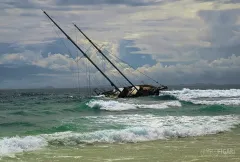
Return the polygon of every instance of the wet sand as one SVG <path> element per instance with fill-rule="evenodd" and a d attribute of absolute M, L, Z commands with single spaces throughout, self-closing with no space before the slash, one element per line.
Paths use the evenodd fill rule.
<path fill-rule="evenodd" d="M 238 128 L 231 132 L 224 133 L 199 137 L 175 138 L 177 139 L 163 140 L 153 141 L 137 143 L 111 144 L 95 144 L 72 146 L 50 146 L 41 150 L 36 151 L 17 154 L 13 157 L 5 157 L 0 160 L 8 162 L 18 161 L 31 162 L 35 161 L 40 162 L 40 161 L 45 162 L 77 162 L 81 161 L 88 162 L 115 162 L 113 161 L 122 162 L 143 162 L 147 161 L 158 162 L 166 161 L 187 162 L 240 162 L 240 129 Z"/>

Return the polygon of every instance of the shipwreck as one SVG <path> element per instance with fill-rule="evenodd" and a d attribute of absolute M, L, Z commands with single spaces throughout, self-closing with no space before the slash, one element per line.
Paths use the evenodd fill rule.
<path fill-rule="evenodd" d="M 148 84 L 134 85 L 113 62 L 106 56 L 103 52 L 86 34 L 75 24 L 73 24 L 76 28 L 92 45 L 119 73 L 130 85 L 130 86 L 123 87 L 119 87 L 105 74 L 83 50 L 78 46 L 76 42 L 74 42 L 72 38 L 52 19 L 44 10 L 43 12 L 51 21 L 66 37 L 83 55 L 85 57 L 86 57 L 89 62 L 103 75 L 113 88 L 112 90 L 106 91 L 101 91 L 96 89 L 95 92 L 99 95 L 104 95 L 108 97 L 123 98 L 132 97 L 151 96 L 156 95 L 158 96 L 161 91 L 168 89 L 168 87 L 163 85 L 161 85 L 156 81 L 154 82 L 158 83 L 158 86 L 150 85 Z M 150 77 L 145 74 L 143 75 L 145 75 L 150 78 Z"/>

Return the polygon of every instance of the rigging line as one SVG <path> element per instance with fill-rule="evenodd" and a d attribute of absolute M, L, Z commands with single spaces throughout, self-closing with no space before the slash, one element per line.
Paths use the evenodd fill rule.
<path fill-rule="evenodd" d="M 91 95 L 90 86 L 90 71 L 89 64 L 88 62 L 87 71 L 87 78 L 88 92 L 89 97 Z"/>
<path fill-rule="evenodd" d="M 92 85 L 96 87 L 93 87 L 90 89 L 93 90 L 93 88 L 96 88 L 100 86 L 97 86 L 97 83 L 99 83 L 99 81 L 97 81 L 96 76 L 95 72 L 94 74 L 93 72 L 91 75 L 91 85 Z M 94 93 L 91 91 L 92 95 Z"/>
<path fill-rule="evenodd" d="M 59 34 L 54 27 L 52 23 L 51 24 L 53 29 L 60 39 L 62 43 L 62 45 L 63 43 L 65 47 L 72 58 L 73 58 L 73 56 L 70 50 L 65 43 L 61 38 Z"/>
<path fill-rule="evenodd" d="M 76 60 L 76 62 L 78 62 L 85 56 L 80 56 L 82 57 L 78 57 Z"/>
<path fill-rule="evenodd" d="M 112 76 L 115 81 L 116 82 L 118 82 L 116 83 L 122 87 L 126 86 L 130 86 L 129 85 L 125 83 L 121 83 L 118 81 L 119 77 L 118 78 L 119 74 L 118 76 L 119 73 L 117 71 L 113 71 L 113 72 Z M 101 63 L 102 63 L 102 67 L 106 73 L 106 69 L 104 69 L 104 64 L 106 67 L 107 63 L 108 63 L 110 62 L 105 63 L 107 60 L 106 61 L 102 55 L 100 55 Z M 101 49 L 104 45 L 103 45 L 99 48 Z"/>
<path fill-rule="evenodd" d="M 77 65 L 77 78 L 78 90 L 79 94 L 80 92 L 80 75 L 79 64 L 78 60 L 79 62 L 78 57 L 79 59 L 79 52 L 76 48 L 77 57 L 76 61 L 75 61 Z M 77 35 L 76 33 L 76 44 L 78 42 Z M 76 29 L 75 32 L 77 33 Z M 83 56 L 80 58 L 81 59 Z"/>
<path fill-rule="evenodd" d="M 113 71 L 112 77 L 114 78 L 115 82 L 117 82 L 119 86 L 120 85 L 122 87 L 124 87 L 124 84 L 122 83 L 119 82 L 119 77 L 118 76 L 120 75 L 114 75 L 119 73 L 115 72 L 117 71 Z M 130 85 L 127 85 L 125 82 L 125 85 L 126 85 L 128 86 Z"/>
<path fill-rule="evenodd" d="M 106 63 L 106 61 L 101 54 L 99 58 L 101 59 L 101 60 L 103 71 L 106 72 L 106 70 L 103 65 L 104 65 L 104 60 Z M 121 84 L 120 83 L 116 77 L 117 76 L 113 75 L 112 76 L 116 83 L 117 82 L 120 86 L 125 87 Z M 92 43 L 88 49 L 87 48 L 86 54 L 91 48 L 92 47 L 93 47 Z M 98 48 L 101 49 L 105 46 L 103 45 Z M 95 53 L 100 53 L 96 50 L 95 48 Z M 125 84 L 125 85 L 129 86 L 126 84 Z"/>
<path fill-rule="evenodd" d="M 110 75 L 118 85 L 123 86 L 119 83 L 117 75 L 118 74 L 117 71 L 111 71 L 111 68 L 110 71 Z M 106 62 L 107 60 L 106 61 L 102 55 L 99 56 L 99 57 L 101 60 L 102 67 L 105 73 L 106 71 L 104 68 L 104 63 L 106 66 L 108 62 Z"/>
<path fill-rule="evenodd" d="M 88 63 L 86 63 L 86 73 L 85 71 L 86 79 L 86 88 L 87 94 L 89 97 L 89 92 L 88 79 Z"/>
<path fill-rule="evenodd" d="M 111 55 L 119 60 L 124 63 L 128 65 L 128 66 L 134 70 L 135 70 L 149 79 L 158 84 L 160 83 L 146 74 L 137 69 L 136 69 L 128 63 L 127 62 L 123 60 L 118 57 L 111 54 Z M 131 72 L 132 73 L 134 74 L 135 73 Z M 122 66 L 121 63 L 120 65 Z M 136 73 L 135 75 L 137 76 Z"/>
<path fill-rule="evenodd" d="M 106 61 L 102 55 L 97 55 L 95 56 L 101 60 L 101 62 L 100 63 L 104 72 L 106 73 L 106 66 L 108 62 L 106 64 Z M 117 80 L 115 75 L 109 75 L 112 76 L 115 82 L 119 83 L 118 80 Z M 95 54 L 98 53 L 100 53 L 96 50 L 95 49 Z M 92 47 L 94 46 L 91 45 L 88 50 Z M 103 47 L 102 45 L 101 49 Z M 114 72 L 117 73 L 117 71 Z M 122 86 L 121 83 L 120 85 Z"/>
<path fill-rule="evenodd" d="M 74 58 L 74 62 L 76 63 L 77 67 L 77 77 L 78 79 L 77 84 L 78 92 L 80 92 L 80 70 L 79 66 L 78 61 L 84 57 L 84 55 L 82 56 L 78 59 L 75 60 Z M 63 43 L 65 47 L 72 58 L 73 58 L 73 55 L 70 50 L 62 39 L 60 39 L 62 43 L 62 45 Z M 52 26 L 54 30 L 58 36 L 60 38 L 61 38 L 59 34 L 54 27 L 52 23 Z M 79 53 L 77 49 L 77 56 L 79 56 Z M 73 78 L 74 76 L 74 71 L 73 73 Z"/>
<path fill-rule="evenodd" d="M 78 92 L 80 92 L 80 78 L 79 80 L 80 76 L 80 71 L 78 61 L 83 57 L 85 56 L 83 56 L 78 60 L 74 60 L 77 66 L 77 79 L 78 77 L 77 84 Z M 56 34 L 57 34 L 60 39 L 62 43 L 62 45 L 63 43 L 68 52 L 71 57 L 73 58 L 73 56 L 70 50 L 65 43 L 61 38 L 59 34 L 54 27 L 55 26 L 51 23 L 53 29 Z M 71 73 L 73 73 L 73 77 L 76 77 L 74 75 L 74 71 Z M 78 56 L 78 51 L 77 54 Z"/>
<path fill-rule="evenodd" d="M 76 62 L 80 61 L 83 57 L 85 57 L 83 54 L 82 56 L 76 59 Z M 85 52 L 86 53 L 91 49 L 92 45 L 91 44 Z"/>
<path fill-rule="evenodd" d="M 69 53 L 72 58 L 74 58 L 73 55 L 70 50 L 67 46 L 66 44 L 61 38 L 59 34 L 56 29 L 55 30 L 54 24 L 50 23 L 54 31 L 60 39 L 62 43 L 65 47 L 66 48 L 68 53 Z M 83 55 L 79 58 L 81 59 L 75 60 L 74 61 L 76 62 L 83 58 L 85 56 Z M 87 50 L 86 52 L 89 50 L 92 45 L 90 45 L 90 46 Z M 77 49 L 77 55 L 79 55 L 79 51 Z M 48 18 L 47 20 L 49 21 Z"/>
<path fill-rule="evenodd" d="M 91 75 L 90 71 L 88 76 L 87 72 L 91 70 L 87 70 L 87 67 L 89 69 L 92 67 L 88 64 L 90 63 L 88 62 L 85 63 L 84 59 L 82 62 L 85 67 L 86 67 L 86 72 L 85 70 L 86 75 L 85 73 L 86 77 L 86 90 L 89 95 L 89 90 L 91 95 L 92 94 L 92 90 L 91 87 L 92 83 L 91 80 L 93 80 L 97 83 L 98 82 L 95 75 Z M 80 62 L 82 57 L 83 57 L 83 56 L 78 60 L 76 60 Z M 89 84 L 89 80 L 90 78 L 90 82 Z"/>
<path fill-rule="evenodd" d="M 106 49 L 104 50 L 108 51 L 106 52 L 116 58 L 122 62 L 126 64 L 133 69 L 137 71 L 151 80 L 158 84 L 160 84 L 160 83 L 146 74 L 137 69 L 136 69 L 128 63 L 125 61 L 114 55 Z"/>
<path fill-rule="evenodd" d="M 109 71 L 113 73 L 110 73 L 110 75 L 114 80 L 116 83 L 122 87 L 124 87 L 124 83 L 120 83 L 119 80 L 119 75 L 117 74 L 119 74 L 116 70 L 112 71 L 111 70 Z M 109 62 L 106 62 L 108 61 L 104 59 L 104 57 L 100 55 L 99 57 L 101 60 L 102 67 L 105 73 L 106 71 L 107 73 L 106 67 Z M 125 83 L 125 85 L 129 86 L 129 85 Z"/>
<path fill-rule="evenodd" d="M 142 79 L 136 74 L 129 69 L 126 69 L 135 76 L 140 80 Z M 112 57 L 112 59 L 117 63 L 115 64 L 119 64 L 124 70 L 124 67 L 121 63 L 121 62 L 118 63 L 116 59 Z"/>
<path fill-rule="evenodd" d="M 73 56 L 71 52 L 65 43 L 61 38 L 59 34 L 52 23 L 51 24 L 53 30 L 57 35 L 61 42 L 65 47 L 69 55 L 73 58 Z M 70 68 L 72 72 L 73 78 L 75 77 L 74 72 L 73 68 L 72 70 L 71 67 L 71 63 L 74 68 L 74 66 L 71 62 L 70 67 Z M 78 89 L 79 92 L 80 90 L 79 85 L 77 85 Z M 79 70 L 78 65 L 77 63 L 77 67 Z M 79 75 L 79 71 L 78 71 L 78 75 Z"/>
<path fill-rule="evenodd" d="M 132 82 L 118 69 L 108 58 L 109 57 L 106 57 L 104 53 L 94 44 L 90 38 L 87 38 L 89 37 L 84 34 L 86 33 L 83 33 L 81 29 L 75 24 L 74 25 L 79 31 L 79 33 L 80 31 L 82 35 L 93 45 L 104 58 L 118 71 L 131 85 L 138 91 L 138 90 Z"/>
<path fill-rule="evenodd" d="M 80 58 L 79 52 L 77 49 L 77 59 L 75 61 L 77 65 L 77 71 L 78 85 L 78 90 L 80 93 L 80 73 L 79 62 L 84 56 L 83 54 Z M 92 45 L 90 45 L 85 52 L 86 53 L 91 49 Z M 78 44 L 78 39 L 77 38 L 78 38 L 76 33 L 76 44 L 77 42 Z M 75 30 L 77 34 L 77 29 L 75 29 Z M 87 65 L 83 62 L 83 63 L 85 66 Z M 88 64 L 87 66 L 89 66 Z"/>
<path fill-rule="evenodd" d="M 74 60 L 77 65 L 77 72 L 78 84 L 77 82 L 78 91 L 80 91 L 80 70 L 78 62 L 84 57 L 84 55 L 80 57 L 79 57 L 75 60 Z M 73 55 L 70 50 L 65 43 L 61 38 L 59 34 L 52 23 L 51 24 L 53 30 L 57 35 L 61 41 L 62 43 L 65 47 L 70 56 L 73 58 Z M 87 52 L 91 49 L 92 45 L 90 45 L 86 51 Z M 77 49 L 77 56 L 79 56 L 79 53 Z M 72 71 L 73 75 L 74 78 L 74 71 Z M 76 34 L 76 38 L 77 40 L 77 36 Z"/>
<path fill-rule="evenodd" d="M 122 60 L 116 56 L 112 54 L 111 55 L 111 51 L 110 53 L 107 49 L 103 49 L 107 52 L 105 53 L 108 53 L 111 57 L 112 55 L 112 59 L 115 60 L 116 63 L 118 63 L 116 59 L 115 58 Z M 129 69 L 127 69 L 129 72 L 136 76 L 139 80 L 141 80 L 141 82 L 143 82 L 143 79 L 142 81 L 140 77 Z M 126 64 L 133 70 L 135 70 L 134 67 L 133 67 L 127 63 L 124 64 Z M 119 65 L 123 68 L 124 68 L 124 67 L 121 63 L 120 61 Z M 136 69 L 137 71 L 141 73 L 140 71 Z M 122 62 L 124 63 L 123 59 Z M 97 45 L 98 47 L 100 46 L 98 45 Z M 150 80 L 152 80 L 151 78 Z"/>
<path fill-rule="evenodd" d="M 91 86 L 91 68 L 89 68 L 89 75 L 88 73 L 89 77 L 89 85 L 90 97 L 92 95 Z"/>
<path fill-rule="evenodd" d="M 117 61 L 116 58 L 115 58 L 110 55 L 111 59 L 113 59 L 113 60 L 115 64 L 119 64 L 124 70 L 125 68 L 122 64 L 122 63 Z M 132 73 L 132 69 L 127 68 L 127 72 L 128 71 L 133 75 L 140 80 L 142 79 L 138 76 L 138 75 L 133 72 Z M 134 78 L 134 80 L 135 80 L 135 79 Z"/>
<path fill-rule="evenodd" d="M 125 83 L 126 84 L 119 82 L 121 81 L 116 80 L 117 83 L 122 87 L 123 87 L 130 86 L 128 85 Z"/>
<path fill-rule="evenodd" d="M 91 66 L 88 66 L 88 84 L 89 88 L 88 86 L 89 90 L 89 96 L 93 95 L 92 94 L 91 81 Z M 90 65 L 89 62 L 88 64 Z"/>
<path fill-rule="evenodd" d="M 78 77 L 77 84 L 78 92 L 80 92 L 80 70 L 78 62 L 84 57 L 84 55 L 80 57 L 79 57 L 75 60 L 74 60 L 77 66 L 77 79 Z M 61 41 L 61 42 L 65 47 L 70 56 L 73 58 L 73 56 L 70 50 L 65 43 L 61 38 L 59 34 L 52 23 L 51 24 L 52 28 L 55 33 L 56 33 L 58 37 Z M 73 75 L 74 78 L 74 74 L 75 72 L 71 70 Z M 79 56 L 79 53 L 77 49 L 77 56 Z M 87 51 L 89 50 L 91 46 L 90 46 Z M 77 36 L 76 37 L 77 39 Z"/>
<path fill-rule="evenodd" d="M 121 80 L 120 82 L 120 77 L 121 79 L 120 75 L 118 75 L 117 71 L 110 71 L 110 75 L 117 84 L 118 85 L 121 87 L 130 86 L 125 82 Z"/>
<path fill-rule="evenodd" d="M 101 60 L 101 64 L 104 72 L 106 72 L 106 65 L 104 61 L 103 56 L 100 56 Z"/>
<path fill-rule="evenodd" d="M 108 80 L 111 85 L 112 86 L 119 92 L 121 92 L 118 88 L 106 75 L 107 74 L 104 74 L 100 68 L 94 63 L 82 49 L 73 41 L 69 35 L 65 33 L 63 29 L 50 17 L 44 10 L 43 12 L 52 22 L 53 23 L 57 26 L 55 27 L 58 27 L 59 31 L 60 29 L 61 31 L 66 37 L 75 47 L 79 49 L 80 52 L 81 50 L 81 52 L 89 61 L 90 63 L 91 61 L 92 65 L 94 65 L 101 74 Z"/>

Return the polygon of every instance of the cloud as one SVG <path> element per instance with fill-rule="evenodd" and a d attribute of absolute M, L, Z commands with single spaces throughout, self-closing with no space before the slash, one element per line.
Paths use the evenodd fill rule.
<path fill-rule="evenodd" d="M 233 55 L 230 57 L 217 59 L 213 61 L 201 60 L 193 63 L 187 64 L 178 64 L 174 65 L 164 66 L 160 63 L 158 63 L 152 66 L 147 66 L 147 65 L 140 67 L 136 70 L 131 69 L 127 66 L 120 67 L 125 74 L 133 81 L 137 84 L 141 83 L 141 81 L 148 82 L 152 82 L 147 78 L 138 72 L 138 70 L 150 76 L 161 83 L 169 85 L 174 84 L 188 84 L 197 83 L 234 84 L 238 84 L 240 77 L 240 56 Z M 70 63 L 72 59 L 67 56 L 57 54 L 53 54 L 48 56 L 47 58 L 42 58 L 36 62 L 35 59 L 31 59 L 31 63 L 25 60 L 20 57 L 17 57 L 20 62 L 25 61 L 30 65 L 23 64 L 20 66 L 15 67 L 7 62 L 1 65 L 1 70 L 7 72 L 4 76 L 3 74 L 1 79 L 2 83 L 1 87 L 5 86 L 11 83 L 17 84 L 19 80 L 24 80 L 26 83 L 21 85 L 26 87 L 29 83 L 38 87 L 43 87 L 43 82 L 45 86 L 52 85 L 58 87 L 65 86 L 65 87 L 69 86 L 76 85 L 77 79 L 77 74 L 69 69 Z M 100 73 L 95 70 L 89 71 L 92 79 L 92 85 L 110 85 L 106 80 Z M 105 72 L 116 84 L 120 86 L 126 84 L 126 83 L 120 75 L 116 75 L 117 73 L 111 68 L 106 68 Z M 86 69 L 87 59 L 85 65 L 79 64 L 80 68 L 81 86 L 86 86 L 87 84 L 86 77 L 87 79 L 85 69 Z M 9 59 L 16 60 L 13 54 Z M 9 82 L 6 83 L 7 79 Z"/>
<path fill-rule="evenodd" d="M 239 73 L 240 65 L 240 56 L 231 55 L 230 57 L 217 59 L 213 61 L 201 60 L 191 64 L 182 64 L 172 65 L 165 67 L 159 63 L 154 66 L 150 67 L 144 67 L 137 69 L 153 76 L 162 83 L 169 84 L 176 84 L 176 81 L 178 81 L 178 84 L 183 84 L 204 83 L 227 84 L 225 83 L 234 84 L 238 84 L 240 79 L 240 71 Z"/>
<path fill-rule="evenodd" d="M 0 43 L 0 55 L 8 53 L 12 53 L 21 52 L 25 49 L 23 49 L 16 44 L 10 43 Z"/>
<path fill-rule="evenodd" d="M 34 5 L 33 1 L 29 0 L 23 0 L 19 1 L 11 0 L 7 1 L 5 0 L 1 3 L 6 4 L 8 4 L 6 5 L 22 8 L 30 8 L 34 7 Z"/>
<path fill-rule="evenodd" d="M 15 66 L 11 64 L 7 64 L 3 65 L 1 63 L 0 68 L 1 75 L 0 77 L 0 81 L 1 83 L 5 81 L 10 79 L 11 80 L 15 80 L 16 82 L 20 80 L 29 78 L 30 77 L 39 73 L 51 74 L 56 73 L 56 71 L 52 71 L 48 69 L 42 68 L 38 66 L 31 65 Z"/>
<path fill-rule="evenodd" d="M 240 3 L 239 0 L 197 0 L 195 1 L 202 2 L 213 2 L 222 4 L 223 3 L 230 4 L 234 3 L 232 4 L 239 3 Z"/>
<path fill-rule="evenodd" d="M 0 62 L 2 67 L 7 67 L 11 66 L 20 68 L 24 67 L 28 68 L 35 67 L 46 70 L 40 73 L 36 70 L 20 84 L 27 86 L 27 83 L 32 86 L 39 86 L 45 82 L 54 83 L 56 81 L 58 86 L 65 86 L 61 81 L 71 83 L 69 73 L 76 72 L 77 68 L 75 63 L 78 58 L 76 48 L 71 45 L 59 31 L 46 17 L 39 8 L 41 8 L 47 11 L 73 39 L 77 41 L 80 46 L 87 50 L 90 46 L 76 30 L 71 23 L 74 22 L 91 38 L 100 46 L 104 45 L 103 49 L 108 49 L 116 56 L 128 62 L 135 67 L 158 79 L 164 83 L 172 84 L 185 83 L 207 82 L 232 83 L 240 80 L 234 73 L 238 74 L 237 70 L 238 66 L 240 45 L 240 12 L 239 14 L 240 6 L 238 1 L 230 0 L 221 0 L 217 1 L 211 0 L 169 0 L 127 0 L 120 1 L 100 0 L 79 1 L 73 0 L 66 1 L 58 0 L 26 0 L 22 1 L 12 0 L 4 0 L 0 2 L 0 21 L 4 23 L 0 23 Z M 103 62 L 101 56 L 95 54 L 96 50 L 91 49 L 87 52 L 93 60 L 111 77 L 116 81 L 122 81 L 110 65 Z M 140 80 L 147 80 L 133 70 L 130 70 L 124 63 L 120 67 L 134 82 L 139 83 Z M 6 77 L 5 82 L 2 76 L 2 87 L 18 83 L 17 78 Z M 106 80 L 98 73 L 94 67 L 90 66 L 90 71 L 92 76 L 96 75 L 97 81 L 106 83 Z M 85 74 L 87 61 L 84 57 L 80 62 L 81 75 Z M 67 46 L 70 49 L 66 49 L 63 40 Z M 47 70 L 53 72 L 49 74 Z M 36 81 L 41 79 L 41 83 Z M 236 60 L 235 64 L 232 60 Z"/>
<path fill-rule="evenodd" d="M 27 65 L 34 65 L 43 68 L 45 68 L 58 71 L 70 71 L 72 67 L 73 68 L 77 68 L 75 67 L 77 66 L 73 67 L 70 66 L 74 66 L 75 60 L 67 55 L 59 54 L 53 54 L 49 53 L 48 57 L 44 57 L 40 54 L 42 53 L 35 53 L 32 51 L 25 51 L 22 53 L 17 53 L 9 54 L 5 54 L 0 57 L 0 64 L 11 64 L 20 66 Z"/>
<path fill-rule="evenodd" d="M 153 5 L 157 3 L 159 1 L 153 0 L 86 0 L 88 1 L 84 0 L 67 0 L 69 1 L 63 0 L 56 0 L 56 4 L 59 5 L 97 5 L 102 4 L 117 5 L 121 4 L 125 5 L 134 6 L 140 6 Z"/>
<path fill-rule="evenodd" d="M 233 9 L 229 10 L 222 10 L 224 11 L 219 10 L 215 11 L 209 10 L 203 10 L 199 12 L 199 15 L 209 27 L 207 31 L 205 36 L 205 40 L 210 42 L 213 48 L 214 47 L 227 47 L 236 45 L 240 45 L 240 24 L 238 24 L 238 20 L 240 13 L 240 9 Z"/>

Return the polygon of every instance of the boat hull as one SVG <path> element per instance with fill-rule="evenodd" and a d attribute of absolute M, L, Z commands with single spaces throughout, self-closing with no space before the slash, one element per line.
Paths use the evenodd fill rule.
<path fill-rule="evenodd" d="M 134 87 L 131 86 L 127 87 L 119 88 L 121 92 L 118 91 L 114 89 L 115 90 L 106 91 L 101 93 L 101 95 L 103 95 L 107 97 L 118 98 L 128 98 L 132 97 L 132 98 L 136 97 L 149 96 L 158 96 L 160 92 L 160 91 L 165 90 L 169 87 L 165 86 L 162 86 L 158 87 L 150 85 L 138 85 Z"/>

